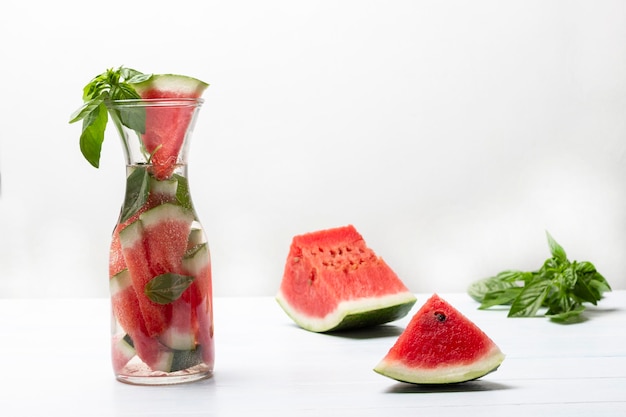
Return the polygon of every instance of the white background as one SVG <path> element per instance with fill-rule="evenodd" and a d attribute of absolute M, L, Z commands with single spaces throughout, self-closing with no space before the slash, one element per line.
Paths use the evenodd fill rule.
<path fill-rule="evenodd" d="M 215 295 L 275 295 L 293 235 L 352 223 L 414 292 L 464 291 L 470 282 L 508 268 L 536 270 L 549 255 L 544 232 L 548 229 L 572 259 L 592 261 L 615 288 L 626 289 L 626 1 L 221 1 L 151 1 L 3 0 L 0 4 L 0 157 L 2 184 L 0 200 L 0 297 L 106 296 L 109 239 L 124 193 L 124 168 L 120 143 L 112 129 L 108 130 L 99 171 L 84 161 L 78 147 L 80 124 L 68 125 L 69 115 L 81 104 L 82 85 L 107 68 L 125 65 L 144 72 L 187 74 L 210 82 L 191 145 L 190 180 L 193 199 L 212 246 Z"/>

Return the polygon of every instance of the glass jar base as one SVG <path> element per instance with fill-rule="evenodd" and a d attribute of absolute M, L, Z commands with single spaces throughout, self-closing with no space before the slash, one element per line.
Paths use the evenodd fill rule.
<path fill-rule="evenodd" d="M 117 380 L 123 383 L 134 385 L 154 386 L 165 385 L 171 385 L 189 383 L 211 378 L 213 374 L 212 370 L 207 369 L 206 371 L 190 373 L 182 373 L 178 372 L 174 373 L 166 373 L 151 375 L 123 375 L 119 374 L 115 376 Z"/>

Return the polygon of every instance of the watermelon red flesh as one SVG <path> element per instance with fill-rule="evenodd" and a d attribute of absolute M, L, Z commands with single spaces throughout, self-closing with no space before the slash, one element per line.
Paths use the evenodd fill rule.
<path fill-rule="evenodd" d="M 213 316 L 212 299 L 209 295 L 201 299 L 203 300 L 196 306 L 196 316 L 198 320 L 198 341 L 202 349 L 202 359 L 207 365 L 212 366 L 214 362 L 214 337 Z"/>
<path fill-rule="evenodd" d="M 146 109 L 146 130 L 142 138 L 147 151 L 152 155 L 151 161 L 153 165 L 153 173 L 157 178 L 162 179 L 170 177 L 179 162 L 179 155 L 181 152 L 185 137 L 194 114 L 195 109 L 192 106 L 186 107 L 150 107 Z"/>
<path fill-rule="evenodd" d="M 425 304 L 416 314 L 408 326 L 405 333 L 401 335 L 395 347 L 389 352 L 388 359 L 399 360 L 409 366 L 419 365 L 420 367 L 433 368 L 450 364 L 464 365 L 475 361 L 490 353 L 495 347 L 494 342 L 485 335 L 486 334 L 453 307 L 435 294 Z"/>
<path fill-rule="evenodd" d="M 148 298 L 144 292 L 145 285 L 156 276 L 167 273 L 182 273 L 181 264 L 187 245 L 187 241 L 193 218 L 193 214 L 184 208 L 171 204 L 163 204 L 141 214 L 138 220 L 126 227 L 120 234 L 120 239 L 124 258 L 130 272 L 139 303 L 149 335 L 158 336 L 168 325 L 171 318 L 172 310 L 172 304 L 158 304 Z"/>
<path fill-rule="evenodd" d="M 323 317 L 335 311 L 341 302 L 379 296 L 408 292 L 407 288 L 389 266 L 368 247 L 362 237 L 352 225 L 311 233 L 294 237 L 288 257 L 280 290 L 282 296 L 301 313 L 315 317 Z"/>
<path fill-rule="evenodd" d="M 496 344 L 477 326 L 435 293 L 418 311 L 388 353 L 375 369 L 375 371 L 398 380 L 416 383 L 448 383 L 461 382 L 480 377 L 496 369 L 505 357 Z"/>
<path fill-rule="evenodd" d="M 158 106 L 146 108 L 146 130 L 142 138 L 146 150 L 152 155 L 153 171 L 156 177 L 160 179 L 169 178 L 179 161 L 179 155 L 182 149 L 186 135 L 196 110 L 194 106 Z M 134 87 L 143 99 L 197 99 L 209 85 L 189 76 L 167 75 L 155 75 L 149 80 Z"/>
<path fill-rule="evenodd" d="M 182 261 L 182 271 L 183 275 L 191 276 L 195 278 L 190 287 L 191 291 L 185 291 L 181 297 L 191 302 L 194 307 L 201 303 L 204 298 L 212 298 L 212 287 L 211 264 L 210 255 L 207 242 L 203 242 L 187 250 L 187 254 Z M 190 233 L 190 239 L 194 238 Z"/>
<path fill-rule="evenodd" d="M 152 178 L 151 181 L 150 192 L 146 201 L 143 206 L 138 209 L 131 217 L 124 221 L 117 224 L 113 232 L 109 258 L 109 277 L 111 278 L 121 271 L 127 268 L 122 251 L 119 235 L 120 231 L 137 220 L 142 213 L 161 204 L 175 201 L 176 197 L 177 181 L 173 180 L 159 181 Z M 146 169 L 144 168 L 132 168 L 135 169 Z"/>
<path fill-rule="evenodd" d="M 132 280 L 128 271 L 124 270 L 111 279 L 111 298 L 113 314 L 114 317 L 122 328 L 132 339 L 134 349 L 141 360 L 153 370 L 167 370 L 171 361 L 171 353 L 166 351 L 156 339 L 150 336 L 144 321 L 144 317 L 139 304 L 138 298 L 132 284 Z M 113 350 L 114 368 L 117 373 L 121 371 L 117 350 Z"/>
<path fill-rule="evenodd" d="M 136 354 L 135 350 L 125 339 L 125 335 L 121 334 L 117 334 L 112 337 L 111 341 L 112 345 L 111 348 L 111 352 L 113 368 L 115 373 L 121 373 L 124 367 Z"/>
<path fill-rule="evenodd" d="M 195 277 L 194 281 L 188 289 L 182 294 L 181 299 L 188 300 L 195 310 L 195 316 L 197 320 L 197 334 L 198 342 L 202 347 L 202 355 L 203 361 L 207 364 L 212 365 L 214 360 L 213 318 L 212 297 L 212 284 L 210 258 L 208 258 L 208 249 L 206 250 L 208 263 L 196 262 L 190 261 L 185 265 L 186 271 Z"/>
<path fill-rule="evenodd" d="M 207 244 L 203 243 L 188 251 L 182 262 L 182 274 L 194 278 L 192 283 L 182 294 L 180 298 L 172 303 L 172 320 L 161 336 L 163 343 L 175 349 L 195 349 L 197 343 L 201 345 L 203 354 L 212 354 L 212 338 L 210 334 L 212 327 L 211 323 L 212 315 L 210 310 L 211 290 L 211 270 L 210 257 Z"/>

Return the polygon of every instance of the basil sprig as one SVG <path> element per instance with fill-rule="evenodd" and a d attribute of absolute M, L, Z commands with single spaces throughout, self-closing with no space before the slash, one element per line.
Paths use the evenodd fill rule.
<path fill-rule="evenodd" d="M 106 105 L 107 101 L 114 100 L 139 99 L 140 97 L 132 85 L 151 79 L 152 74 L 145 74 L 129 68 L 120 67 L 116 69 L 110 69 L 92 79 L 83 89 L 83 105 L 70 116 L 70 124 L 82 120 L 83 124 L 80 139 L 80 148 L 83 155 L 91 165 L 98 169 L 105 129 L 108 121 L 108 110 Z M 112 110 L 113 115 L 119 119 L 121 123 L 130 128 L 139 132 L 145 132 L 145 115 L 137 108 L 135 111 L 116 112 Z"/>
<path fill-rule="evenodd" d="M 546 233 L 552 257 L 546 260 L 539 270 L 530 272 L 511 270 L 503 271 L 492 277 L 478 281 L 470 285 L 467 293 L 481 304 L 479 309 L 486 309 L 501 305 L 509 306 L 508 317 L 530 317 L 537 316 L 540 309 L 545 308 L 543 315 L 555 322 L 568 323 L 582 321 L 582 313 L 585 309 L 585 303 L 596 305 L 602 298 L 604 292 L 611 291 L 611 287 L 605 278 L 598 272 L 593 264 L 585 261 L 581 262 L 568 260 L 565 250 L 558 244 L 550 234 Z"/>

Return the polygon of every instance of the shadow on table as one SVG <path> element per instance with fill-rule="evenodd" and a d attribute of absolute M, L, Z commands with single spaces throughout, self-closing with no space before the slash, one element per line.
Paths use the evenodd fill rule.
<path fill-rule="evenodd" d="M 420 384 L 398 383 L 386 390 L 387 393 L 405 394 L 410 393 L 433 393 L 456 392 L 466 392 L 493 391 L 509 389 L 512 388 L 507 385 L 495 382 L 480 380 L 475 380 L 461 383 L 447 384 Z"/>
<path fill-rule="evenodd" d="M 353 339 L 371 339 L 387 337 L 398 337 L 403 332 L 404 328 L 392 325 L 378 325 L 378 326 L 356 329 L 328 332 L 324 334 L 331 336 Z"/>

